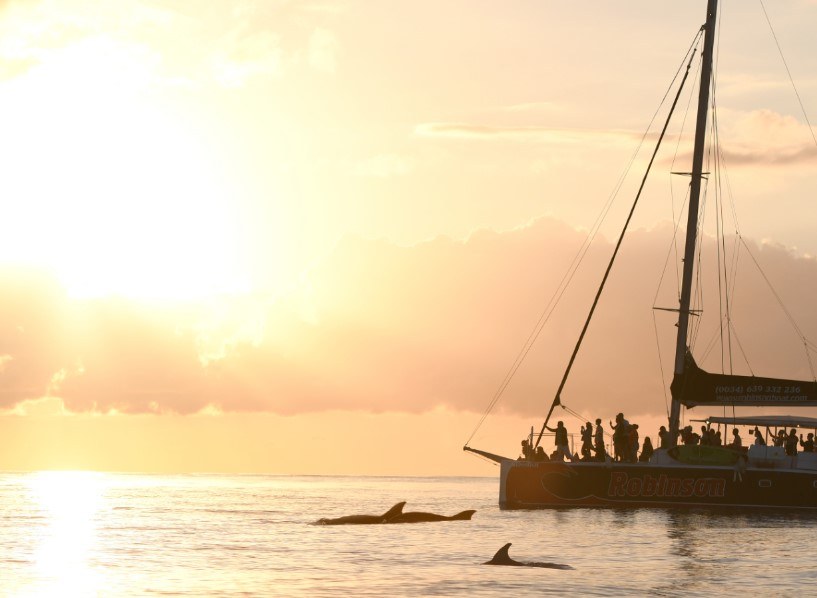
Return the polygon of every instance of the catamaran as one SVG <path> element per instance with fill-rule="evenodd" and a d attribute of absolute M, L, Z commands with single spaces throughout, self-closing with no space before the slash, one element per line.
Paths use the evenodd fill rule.
<path fill-rule="evenodd" d="M 531 432 L 528 442 L 531 454 L 514 460 L 469 446 L 463 448 L 500 464 L 499 506 L 504 509 L 563 507 L 695 507 L 817 509 L 817 452 L 798 452 L 794 454 L 783 446 L 760 443 L 745 447 L 681 443 L 681 407 L 817 407 L 817 382 L 764 377 L 709 373 L 698 367 L 687 344 L 691 316 L 697 315 L 691 307 L 702 183 L 707 173 L 703 171 L 717 15 L 717 0 L 708 0 L 705 23 L 701 28 L 703 46 L 691 172 L 682 278 L 678 312 L 674 367 L 666 445 L 655 449 L 648 461 L 613 460 L 608 457 L 567 460 L 536 458 L 534 449 L 539 448 L 555 408 L 561 404 L 561 394 L 624 236 L 623 230 L 540 433 Z M 789 428 L 817 431 L 817 418 L 789 415 L 723 416 L 703 416 L 705 426 L 754 426 L 756 430 Z M 634 203 L 624 230 L 632 217 Z"/>

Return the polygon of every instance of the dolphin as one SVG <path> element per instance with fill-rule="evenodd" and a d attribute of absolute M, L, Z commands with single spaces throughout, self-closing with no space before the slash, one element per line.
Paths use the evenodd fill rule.
<path fill-rule="evenodd" d="M 404 501 L 396 504 L 390 509 L 382 515 L 353 515 L 336 518 L 322 518 L 315 522 L 315 524 L 322 525 L 335 525 L 358 524 L 378 524 L 383 523 L 396 516 L 402 513 L 402 509 L 406 503 Z"/>
<path fill-rule="evenodd" d="M 384 523 L 390 524 L 401 523 L 435 522 L 444 521 L 455 521 L 470 520 L 472 516 L 476 511 L 474 510 L 466 510 L 451 516 L 447 516 L 424 512 L 411 512 L 401 513 L 387 519 Z"/>
<path fill-rule="evenodd" d="M 509 556 L 509 549 L 512 543 L 507 543 L 500 549 L 497 552 L 491 560 L 482 564 L 489 565 L 518 566 L 537 567 L 544 568 L 561 569 L 565 570 L 574 568 L 568 565 L 544 562 L 520 562 L 513 559 Z"/>

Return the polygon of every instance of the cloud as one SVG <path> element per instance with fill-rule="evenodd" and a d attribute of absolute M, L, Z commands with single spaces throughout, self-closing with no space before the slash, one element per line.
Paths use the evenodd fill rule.
<path fill-rule="evenodd" d="M 765 150 L 749 148 L 737 148 L 723 153 L 728 165 L 741 166 L 764 165 L 768 166 L 781 165 L 790 165 L 817 162 L 817 146 L 804 144 L 798 147 L 778 148 L 774 150 Z"/>
<path fill-rule="evenodd" d="M 743 111 L 720 109 L 718 115 L 722 152 L 727 164 L 735 167 L 748 166 L 782 166 L 814 162 L 817 158 L 817 146 L 812 130 L 793 116 L 781 114 L 771 110 Z M 528 142 L 590 147 L 600 143 L 632 143 L 641 139 L 641 134 L 634 131 L 608 129 L 590 130 L 557 128 L 542 126 L 509 126 L 447 122 L 421 123 L 415 127 L 415 135 L 422 137 L 460 140 Z M 687 135 L 682 140 L 685 151 L 674 157 L 675 162 L 691 162 L 691 138 Z M 664 139 L 664 145 L 678 139 L 670 132 Z M 646 135 L 646 140 L 651 142 L 657 139 L 657 132 Z"/>
<path fill-rule="evenodd" d="M 2 304 L 6 311 L 0 314 L 0 329 L 2 333 L 0 344 L 3 365 L 0 375 L 0 407 L 15 405 L 23 400 L 40 398 L 47 396 L 52 377 L 70 358 L 70 353 L 63 343 L 65 316 L 68 300 L 60 285 L 48 273 L 7 267 L 0 271 L 0 287 L 3 293 Z"/>
<path fill-rule="evenodd" d="M 207 5 L 187 0 L 161 6 L 130 0 L 103 5 L 88 0 L 67 0 L 63 2 L 14 2 L 5 7 L 0 16 L 0 80 L 19 76 L 38 66 L 70 58 L 63 57 L 75 47 L 95 45 L 98 52 L 82 56 L 77 68 L 86 76 L 92 76 L 95 65 L 111 61 L 119 63 L 130 54 L 151 59 L 144 64 L 151 84 L 169 86 L 194 86 L 210 82 L 230 88 L 241 87 L 254 78 L 276 79 L 302 64 L 326 72 L 335 72 L 338 41 L 328 29 L 315 26 L 314 21 L 324 21 L 339 13 L 325 4 L 308 2 L 283 3 L 261 2 L 227 3 Z M 107 72 L 95 76 L 111 84 L 111 76 Z M 121 71 L 115 71 L 116 82 L 127 79 Z M 125 66 L 132 70 L 131 59 Z"/>
<path fill-rule="evenodd" d="M 757 110 L 746 112 L 737 112 L 727 115 L 726 130 L 724 134 L 734 141 L 726 146 L 728 163 L 743 165 L 763 164 L 768 165 L 783 165 L 814 161 L 817 156 L 817 144 L 812 130 L 806 125 L 789 115 L 785 115 L 769 110 Z"/>
<path fill-rule="evenodd" d="M 477 124 L 436 122 L 438 123 L 422 123 L 416 126 L 414 132 L 417 136 L 471 140 L 504 140 L 549 143 L 574 144 L 607 141 L 631 140 L 638 137 L 634 133 L 621 130 L 597 130 L 563 129 L 540 126 L 498 126 Z"/>
<path fill-rule="evenodd" d="M 407 248 L 384 241 L 349 237 L 309 273 L 309 296 L 225 298 L 217 304 L 179 304 L 162 308 L 118 299 L 77 300 L 68 298 L 48 276 L 7 270 L 0 278 L 0 354 L 8 356 L 0 373 L 0 407 L 10 409 L 28 400 L 59 398 L 70 412 L 135 413 L 267 412 L 289 414 L 343 410 L 422 413 L 442 407 L 457 411 L 482 412 L 519 352 L 584 235 L 558 221 L 542 219 L 510 232 L 478 231 L 463 241 L 439 238 Z M 653 316 L 652 303 L 670 240 L 670 226 L 634 232 L 627 240 L 563 394 L 565 405 L 606 415 L 618 411 L 662 413 L 665 407 L 666 384 L 656 353 L 656 324 L 666 379 L 671 369 L 675 316 L 662 311 Z M 538 418 L 547 410 L 575 341 L 612 246 L 601 240 L 585 258 L 583 267 L 503 396 L 499 411 Z M 801 344 L 783 316 L 773 317 L 774 298 L 743 256 L 743 273 L 735 290 L 732 317 L 755 374 L 811 379 Z M 809 299 L 817 294 L 817 261 L 772 244 L 749 245 L 805 332 L 817 330 L 817 319 Z M 720 369 L 719 354 L 706 350 L 717 333 L 718 315 L 707 311 L 694 350 L 703 367 Z M 666 284 L 657 301 L 658 307 L 674 307 L 678 291 Z M 705 310 L 715 310 L 717 298 L 709 297 Z M 738 358 L 735 371 L 748 369 Z M 715 279 L 708 267 L 701 277 Z"/>
<path fill-rule="evenodd" d="M 9 2 L 0 13 L 0 57 L 3 65 L 0 74 L 5 78 L 13 77 L 27 72 L 32 68 L 56 57 L 76 43 L 95 40 L 112 48 L 117 45 L 124 47 L 129 46 L 137 51 L 142 44 L 132 35 L 137 31 L 153 31 L 165 29 L 173 21 L 173 12 L 135 2 L 129 2 L 125 8 L 122 3 L 103 5 L 86 0 L 75 0 L 71 2 Z M 96 61 L 104 61 L 108 56 L 97 54 Z M 127 11 L 127 19 L 122 18 L 122 9 Z"/>
<path fill-rule="evenodd" d="M 718 113 L 721 145 L 723 155 L 728 166 L 740 167 L 747 166 L 762 166 L 771 167 L 795 165 L 814 162 L 817 158 L 817 144 L 812 128 L 790 115 L 785 115 L 768 109 L 749 111 L 740 111 L 725 109 L 720 109 Z M 691 160 L 691 149 L 687 153 L 678 157 L 677 160 Z"/>

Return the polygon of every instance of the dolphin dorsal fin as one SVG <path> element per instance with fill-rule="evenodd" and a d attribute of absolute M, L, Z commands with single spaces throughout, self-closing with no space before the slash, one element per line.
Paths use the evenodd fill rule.
<path fill-rule="evenodd" d="M 512 560 L 509 555 L 509 549 L 513 543 L 508 543 L 498 550 L 490 562 L 505 563 Z"/>
<path fill-rule="evenodd" d="M 385 513 L 384 513 L 382 517 L 384 520 L 388 520 L 402 514 L 403 508 L 407 502 L 403 501 L 396 504 Z"/>

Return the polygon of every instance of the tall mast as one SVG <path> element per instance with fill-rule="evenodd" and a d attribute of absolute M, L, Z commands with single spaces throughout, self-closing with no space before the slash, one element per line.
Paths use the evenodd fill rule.
<path fill-rule="evenodd" d="M 706 21 L 704 27 L 705 33 L 695 135 L 693 156 L 688 217 L 685 246 L 682 284 L 680 302 L 674 374 L 676 380 L 684 373 L 686 359 L 692 283 L 697 236 L 697 231 L 701 184 L 703 173 L 703 162 L 711 78 L 717 9 L 717 0 L 708 0 Z M 669 424 L 670 442 L 674 445 L 677 441 L 680 418 L 680 403 L 677 390 L 673 390 Z M 674 384 L 672 389 L 679 388 Z"/>

